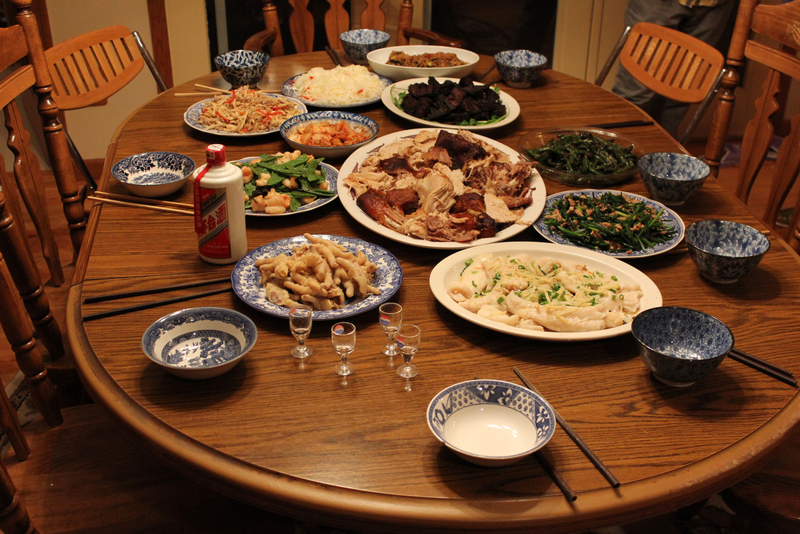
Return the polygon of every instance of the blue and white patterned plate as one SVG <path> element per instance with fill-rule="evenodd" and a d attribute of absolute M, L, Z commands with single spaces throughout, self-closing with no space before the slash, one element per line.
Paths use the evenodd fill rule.
<path fill-rule="evenodd" d="M 677 230 L 676 234 L 668 241 L 642 251 L 633 251 L 629 253 L 599 250 L 595 252 L 622 259 L 628 259 L 648 257 L 663 253 L 677 246 L 683 239 L 685 231 L 684 221 L 674 211 L 659 203 L 642 196 L 627 192 L 612 190 L 605 190 L 587 189 L 561 192 L 548 196 L 543 210 L 534 227 L 540 235 L 552 243 L 561 244 L 582 248 L 589 248 L 575 244 L 558 234 L 551 231 L 543 222 L 545 216 L 549 214 L 555 202 L 568 195 L 581 194 L 598 197 L 605 193 L 622 194 L 639 201 L 656 210 L 664 210 L 661 221 Z"/>
<path fill-rule="evenodd" d="M 325 311 L 313 311 L 313 320 L 337 320 L 366 312 L 389 300 L 399 290 L 403 276 L 403 271 L 396 257 L 384 248 L 356 238 L 322 234 L 314 234 L 339 244 L 354 253 L 360 249 L 378 268 L 371 283 L 381 291 L 381 295 L 372 295 L 360 301 L 347 303 L 343 309 Z M 290 256 L 294 248 L 308 242 L 303 236 L 296 236 L 271 243 L 252 250 L 237 263 L 231 275 L 233 290 L 240 299 L 255 309 L 276 317 L 288 318 L 288 308 L 273 304 L 267 299 L 264 287 L 260 285 L 260 271 L 254 264 L 259 259 L 276 256 L 282 253 Z"/>
<path fill-rule="evenodd" d="M 184 114 L 184 120 L 187 125 L 198 131 L 209 134 L 228 137 L 253 137 L 267 135 L 281 130 L 279 126 L 269 130 L 254 132 L 243 133 L 233 132 L 225 132 L 209 128 L 203 125 L 199 122 L 199 118 L 206 104 L 214 101 L 213 97 L 193 104 Z M 302 102 L 294 98 L 288 97 L 291 100 L 296 103 L 297 108 L 297 114 L 307 113 L 308 109 Z M 261 94 L 268 98 L 287 98 L 282 95 L 265 93 Z"/>
<path fill-rule="evenodd" d="M 337 189 L 338 183 L 338 170 L 334 167 L 325 163 L 320 164 L 325 169 L 326 175 L 326 179 L 328 183 L 328 190 L 336 192 L 333 196 L 319 198 L 313 202 L 303 205 L 293 212 L 289 211 L 279 214 L 269 214 L 262 212 L 253 212 L 250 208 L 246 208 L 245 213 L 247 216 L 258 217 L 280 217 L 292 215 L 310 211 L 318 208 L 329 203 L 338 198 L 338 193 Z M 261 156 L 254 156 L 240 159 L 235 161 L 241 163 L 247 163 L 256 160 L 260 160 Z"/>
<path fill-rule="evenodd" d="M 352 104 L 340 105 L 315 104 L 312 102 L 306 102 L 307 106 L 317 107 L 335 110 L 336 109 L 343 109 L 363 106 L 375 103 L 381 100 L 381 94 L 379 93 L 376 97 L 360 102 Z M 301 97 L 295 86 L 296 79 L 306 73 L 302 73 L 292 77 L 285 81 L 282 87 L 282 92 L 285 96 L 302 101 Z M 383 83 L 384 88 L 392 84 L 391 79 L 375 74 L 374 75 L 380 78 Z"/>

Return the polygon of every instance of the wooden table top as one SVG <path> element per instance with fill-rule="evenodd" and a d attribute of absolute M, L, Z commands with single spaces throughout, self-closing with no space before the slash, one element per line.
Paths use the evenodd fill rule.
<path fill-rule="evenodd" d="M 286 320 L 258 313 L 230 293 L 84 323 L 81 315 L 151 300 L 155 297 L 83 305 L 84 296 L 227 276 L 233 266 L 213 266 L 199 259 L 192 217 L 110 205 L 94 206 L 68 310 L 68 332 L 82 378 L 94 398 L 148 449 L 182 472 L 238 498 L 276 512 L 335 526 L 369 530 L 465 531 L 469 530 L 565 532 L 641 519 L 693 503 L 740 480 L 760 467 L 784 443 L 800 415 L 797 390 L 727 358 L 713 374 L 687 388 L 671 388 L 653 379 L 638 356 L 632 335 L 579 343 L 550 343 L 503 335 L 462 320 L 437 303 L 429 288 L 429 272 L 448 252 L 398 244 L 361 227 L 337 201 L 302 215 L 247 220 L 249 249 L 307 232 L 356 237 L 389 249 L 398 257 L 405 276 L 395 300 L 404 306 L 404 320 L 421 326 L 424 340 L 415 361 L 420 374 L 409 382 L 397 376 L 389 359 L 378 352 L 385 342 L 375 309 L 349 319 L 358 327 L 358 343 L 351 359 L 358 372 L 345 380 L 332 373 L 337 359 L 329 339 L 330 322 L 315 322 L 308 343 L 316 352 L 307 362 L 289 356 L 294 343 Z M 711 177 L 697 195 L 676 210 L 687 224 L 706 218 L 727 218 L 750 224 L 769 234 L 773 246 L 756 270 L 733 285 L 716 285 L 703 280 L 682 245 L 668 254 L 629 261 L 659 285 L 665 305 L 685 306 L 713 314 L 732 328 L 737 347 L 789 368 L 800 369 L 800 355 L 794 345 L 800 308 L 800 259 Z M 613 490 L 560 427 L 542 451 L 579 497 L 569 504 L 533 456 L 501 469 L 480 467 L 462 461 L 435 439 L 426 425 L 426 406 L 445 387 L 477 376 L 517 382 L 516 365 L 623 483 Z M 173 311 L 198 305 L 227 307 L 248 314 L 259 327 L 258 343 L 233 371 L 209 381 L 185 381 L 164 372 L 142 354 L 141 335 L 153 321 Z M 150 150 L 176 151 L 203 163 L 205 147 L 214 141 L 226 144 L 230 159 L 287 149 L 279 134 L 241 140 L 203 135 L 183 124 L 182 113 L 198 99 L 173 95 L 196 90 L 190 82 L 158 96 L 127 119 L 112 142 L 106 166 L 126 156 Z M 515 149 L 521 135 L 533 129 L 649 118 L 636 107 L 592 84 L 549 70 L 538 85 L 524 90 L 500 86 L 520 103 L 522 114 L 513 124 L 485 134 Z M 260 87 L 278 91 L 283 81 L 314 66 L 330 67 L 327 54 L 315 53 L 272 59 Z M 647 151 L 681 151 L 681 147 L 657 126 L 625 128 L 624 133 Z M 379 122 L 381 134 L 419 127 L 391 114 L 379 103 L 356 110 Z M 638 177 L 614 188 L 647 195 Z M 527 229 L 513 240 L 543 241 L 533 229 Z M 194 81 L 225 86 L 216 73 Z M 119 192 L 106 171 L 101 188 Z M 568 189 L 546 179 L 547 194 Z M 191 203 L 190 185 L 173 199 Z M 491 63 L 484 57 L 474 72 L 484 72 Z"/>

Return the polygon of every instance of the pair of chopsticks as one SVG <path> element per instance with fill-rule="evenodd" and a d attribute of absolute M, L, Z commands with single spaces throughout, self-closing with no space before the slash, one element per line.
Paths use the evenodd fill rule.
<path fill-rule="evenodd" d="M 210 296 L 230 291 L 233 287 L 229 286 L 213 290 L 170 298 L 96 313 L 83 316 L 83 321 L 86 322 L 127 313 L 148 309 L 178 302 Z M 226 282 L 230 283 L 230 276 L 222 278 L 165 286 L 164 287 L 105 294 L 84 298 L 84 304 L 94 303 L 159 293 L 176 290 L 192 288 Z"/>
<path fill-rule="evenodd" d="M 230 90 L 208 86 L 201 84 L 196 84 L 194 85 L 203 91 L 198 92 L 184 93 L 175 93 L 175 97 L 184 96 L 212 96 L 225 94 L 227 95 L 232 94 Z"/>
<path fill-rule="evenodd" d="M 793 372 L 775 364 L 771 363 L 745 352 L 734 348 L 729 352 L 728 356 L 732 359 L 759 371 L 787 384 L 797 387 L 797 381 L 793 376 Z"/>
<path fill-rule="evenodd" d="M 567 434 L 601 473 L 613 488 L 618 488 L 620 484 L 619 480 L 614 476 L 608 468 L 595 454 L 589 447 L 572 428 L 560 415 L 557 411 L 553 408 L 557 422 Z M 516 366 L 512 369 L 522 381 L 528 389 L 533 391 L 541 396 L 541 394 Z"/>
<path fill-rule="evenodd" d="M 184 203 L 158 200 L 140 197 L 134 197 L 126 195 L 121 195 L 100 191 L 95 191 L 93 196 L 89 196 L 86 198 L 94 201 L 122 206 L 132 207 L 180 214 L 194 216 L 193 205 Z"/>
<path fill-rule="evenodd" d="M 621 128 L 625 127 L 646 126 L 653 125 L 655 121 L 639 120 L 633 120 L 629 121 L 612 122 L 597 124 L 588 125 L 588 127 L 606 129 Z"/>
<path fill-rule="evenodd" d="M 333 50 L 333 49 L 326 45 L 325 49 L 331 59 L 336 66 L 343 66 L 343 64 L 340 57 L 337 52 Z"/>

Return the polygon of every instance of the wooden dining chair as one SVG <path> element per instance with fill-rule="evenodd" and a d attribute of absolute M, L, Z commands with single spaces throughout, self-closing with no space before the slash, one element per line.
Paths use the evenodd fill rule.
<path fill-rule="evenodd" d="M 250 37 L 244 44 L 244 49 L 260 51 L 269 48 L 269 53 L 273 56 L 281 56 L 286 53 L 280 27 L 278 9 L 274 0 L 263 0 L 262 11 L 266 29 Z M 315 18 L 310 9 L 308 0 L 288 0 L 293 10 L 288 16 L 288 23 L 294 49 L 298 54 L 314 51 Z M 426 29 L 413 27 L 413 0 L 403 0 L 398 13 L 396 45 L 407 45 L 410 39 L 418 39 L 429 44 L 444 46 L 463 47 L 463 42 Z M 326 0 L 329 7 L 324 16 L 324 25 L 327 44 L 334 49 L 341 49 L 339 34 L 352 29 L 350 15 L 344 7 L 345 0 Z M 364 28 L 386 30 L 386 14 L 381 6 L 383 0 L 368 0 L 360 18 L 360 28 Z"/>
<path fill-rule="evenodd" d="M 689 123 L 679 138 L 681 145 L 685 143 L 711 103 L 723 73 L 724 56 L 711 45 L 677 30 L 646 22 L 642 22 L 626 28 L 595 81 L 595 85 L 602 85 L 617 59 L 633 77 L 649 89 L 660 95 L 670 99 L 691 104 L 699 104 Z"/>
<path fill-rule="evenodd" d="M 45 50 L 45 57 L 53 82 L 53 96 L 60 110 L 73 110 L 101 104 L 137 77 L 146 64 L 156 83 L 159 93 L 168 90 L 167 85 L 139 34 L 123 26 L 114 26 L 97 30 L 74 37 Z M 87 183 L 94 191 L 96 183 L 77 147 L 67 133 L 67 138 L 71 154 Z"/>
<path fill-rule="evenodd" d="M 714 175 L 718 173 L 735 107 L 735 90 L 740 84 L 744 66 L 759 64 L 766 68 L 761 96 L 755 101 L 755 109 L 740 109 L 739 112 L 751 117 L 746 127 L 742 141 L 736 195 L 742 201 L 747 202 L 756 179 L 767 157 L 775 132 L 773 120 L 783 115 L 781 92 L 786 90 L 781 80 L 789 78 L 800 81 L 800 62 L 796 55 L 800 45 L 800 2 L 796 1 L 775 5 L 762 5 L 756 0 L 741 0 L 726 63 L 726 73 L 721 82 L 718 104 L 706 146 L 705 158 Z M 778 152 L 773 179 L 763 220 L 774 228 L 778 215 L 790 192 L 800 170 L 800 158 L 798 126 L 800 113 L 795 113 L 791 119 L 791 131 L 784 139 Z M 798 197 L 789 227 L 788 244 L 800 252 L 800 199 Z"/>

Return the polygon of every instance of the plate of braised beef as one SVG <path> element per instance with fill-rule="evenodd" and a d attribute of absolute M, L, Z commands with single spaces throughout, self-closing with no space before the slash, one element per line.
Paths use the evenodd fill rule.
<path fill-rule="evenodd" d="M 513 122 L 520 115 L 520 106 L 516 100 L 496 86 L 476 83 L 469 78 L 441 78 L 430 77 L 402 80 L 386 87 L 382 93 L 381 100 L 388 109 L 397 115 L 422 125 L 470 130 L 487 130 L 499 128 Z"/>
<path fill-rule="evenodd" d="M 356 221 L 378 234 L 398 242 L 423 248 L 442 249 L 458 249 L 502 241 L 520 233 L 537 220 L 543 209 L 547 194 L 543 180 L 533 164 L 525 160 L 514 150 L 494 140 L 463 129 L 456 130 L 428 128 L 402 131 L 383 136 L 361 147 L 348 157 L 340 169 L 337 190 L 343 206 Z"/>

